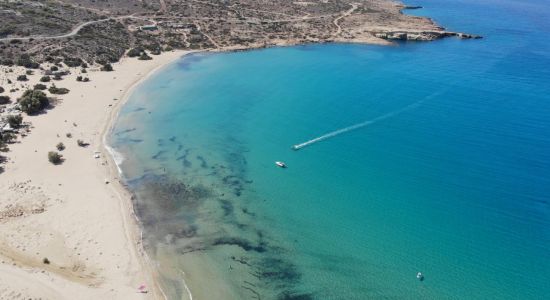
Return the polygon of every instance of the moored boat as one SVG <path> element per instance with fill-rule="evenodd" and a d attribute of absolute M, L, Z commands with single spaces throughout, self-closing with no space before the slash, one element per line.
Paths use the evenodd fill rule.
<path fill-rule="evenodd" d="M 286 168 L 287 167 L 285 163 L 280 161 L 276 161 L 275 164 L 280 167 L 282 168 Z"/>

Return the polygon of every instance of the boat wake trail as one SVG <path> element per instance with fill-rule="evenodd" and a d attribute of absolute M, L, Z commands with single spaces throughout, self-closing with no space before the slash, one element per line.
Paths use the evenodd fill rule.
<path fill-rule="evenodd" d="M 311 145 L 325 140 L 348 132 L 365 127 L 392 117 L 417 107 L 427 100 L 437 96 L 443 93 L 443 90 L 430 95 L 418 101 L 408 105 L 400 109 L 396 110 L 375 118 L 357 124 L 333 131 L 299 144 L 292 146 L 292 150 L 298 150 Z"/>

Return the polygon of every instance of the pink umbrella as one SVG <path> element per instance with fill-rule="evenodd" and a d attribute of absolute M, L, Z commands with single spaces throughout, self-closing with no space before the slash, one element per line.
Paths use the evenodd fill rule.
<path fill-rule="evenodd" d="M 146 286 L 147 285 L 143 284 L 139 286 L 138 289 L 140 293 L 147 293 Z"/>

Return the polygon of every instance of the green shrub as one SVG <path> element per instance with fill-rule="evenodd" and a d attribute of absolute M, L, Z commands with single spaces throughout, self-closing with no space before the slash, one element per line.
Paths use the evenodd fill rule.
<path fill-rule="evenodd" d="M 103 65 L 100 70 L 103 71 L 109 72 L 114 70 L 113 69 L 113 68 L 111 64 L 109 63 L 107 63 Z"/>
<path fill-rule="evenodd" d="M 70 91 L 66 88 L 58 88 L 54 85 L 53 85 L 47 90 L 52 94 L 56 94 L 61 95 L 66 94 Z"/>
<path fill-rule="evenodd" d="M 84 142 L 84 141 L 79 139 L 78 141 L 77 139 L 77 145 L 80 147 L 85 147 L 89 146 L 89 143 Z"/>
<path fill-rule="evenodd" d="M 30 115 L 35 114 L 46 108 L 49 104 L 49 100 L 45 93 L 41 91 L 37 90 L 26 90 L 22 96 L 18 100 L 21 110 L 22 111 Z"/>
<path fill-rule="evenodd" d="M 34 89 L 37 90 L 46 90 L 47 88 L 47 86 L 43 84 L 39 84 L 41 83 L 34 85 Z"/>
<path fill-rule="evenodd" d="M 77 76 L 76 79 L 76 81 L 81 82 L 83 79 L 83 77 L 81 76 Z"/>
<path fill-rule="evenodd" d="M 6 90 L 4 88 L 0 86 L 0 94 L 4 92 Z"/>
<path fill-rule="evenodd" d="M 61 142 L 57 144 L 56 147 L 58 151 L 63 151 L 65 148 L 64 144 Z"/>
<path fill-rule="evenodd" d="M 4 134 L 0 133 L 0 152 L 7 152 L 9 149 L 5 142 L 3 140 L 3 135 Z"/>
<path fill-rule="evenodd" d="M 158 48 L 153 49 L 149 52 L 153 55 L 160 55 L 162 51 L 162 49 L 160 47 Z"/>
<path fill-rule="evenodd" d="M 0 152 L 5 152 L 9 151 L 9 149 L 7 145 L 3 142 L 1 138 L 1 133 L 0 136 Z M 0 156 L 0 162 L 3 162 L 3 159 L 6 159 L 2 156 Z"/>
<path fill-rule="evenodd" d="M 64 60 L 64 62 L 67 66 L 72 67 L 77 67 L 81 66 L 83 62 L 82 59 L 78 58 L 65 57 Z"/>
<path fill-rule="evenodd" d="M 146 54 L 148 53 L 143 52 L 139 58 L 137 59 L 142 60 L 152 60 L 152 58 L 148 55 Z"/>
<path fill-rule="evenodd" d="M 9 96 L 0 96 L 0 105 L 2 105 L 10 103 L 11 101 Z"/>
<path fill-rule="evenodd" d="M 40 78 L 40 82 L 50 82 L 51 79 L 50 76 L 49 76 L 45 75 L 47 76 L 43 76 Z"/>
<path fill-rule="evenodd" d="M 6 58 L 2 59 L 1 57 L 0 59 L 0 65 L 7 66 L 12 66 L 14 65 L 14 61 L 10 59 Z"/>
<path fill-rule="evenodd" d="M 17 77 L 17 81 L 27 81 L 28 79 L 26 75 L 18 75 Z"/>
<path fill-rule="evenodd" d="M 18 66 L 22 66 L 28 68 L 36 69 L 40 67 L 40 64 L 37 63 L 32 60 L 28 54 L 23 54 L 17 59 L 16 63 Z"/>
<path fill-rule="evenodd" d="M 49 162 L 55 165 L 56 165 L 60 164 L 63 160 L 63 156 L 57 152 L 53 151 L 49 151 L 51 152 L 48 152 L 48 158 Z"/>
<path fill-rule="evenodd" d="M 22 122 L 23 119 L 21 115 L 10 115 L 7 117 L 7 121 L 10 126 L 10 127 L 14 128 L 18 128 L 21 126 Z"/>
<path fill-rule="evenodd" d="M 0 136 L 0 141 L 5 144 L 10 143 L 12 143 L 16 138 L 15 134 L 14 134 L 10 132 L 3 132 Z"/>
<path fill-rule="evenodd" d="M 144 50 L 140 47 L 136 47 L 136 48 L 131 49 L 127 52 L 127 56 L 132 57 L 136 57 L 140 56 L 143 51 Z"/>

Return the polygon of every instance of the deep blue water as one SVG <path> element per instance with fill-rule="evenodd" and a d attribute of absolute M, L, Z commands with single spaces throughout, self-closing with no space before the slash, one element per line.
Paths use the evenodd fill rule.
<path fill-rule="evenodd" d="M 185 278 L 191 289 L 201 295 L 217 295 L 218 285 L 212 282 L 226 282 L 232 291 L 225 298 L 253 299 L 256 292 L 266 299 L 287 296 L 321 299 L 546 299 L 550 293 L 550 43 L 550 4 L 543 1 L 423 1 L 415 2 L 425 8 L 407 13 L 430 16 L 448 29 L 483 35 L 481 40 L 448 39 L 426 43 L 403 43 L 392 47 L 336 44 L 277 48 L 245 52 L 189 55 L 143 83 L 124 107 L 111 137 L 113 146 L 125 155 L 124 173 L 137 196 L 136 205 L 144 224 L 148 248 L 160 261 L 166 289 L 170 295 L 185 294 L 181 286 L 179 268 L 189 274 L 207 273 L 209 278 Z M 325 133 L 390 114 L 388 118 L 292 152 L 290 147 Z M 288 169 L 279 169 L 273 164 L 277 159 L 287 163 Z M 415 278 L 418 271 L 426 276 L 422 283 Z"/>

